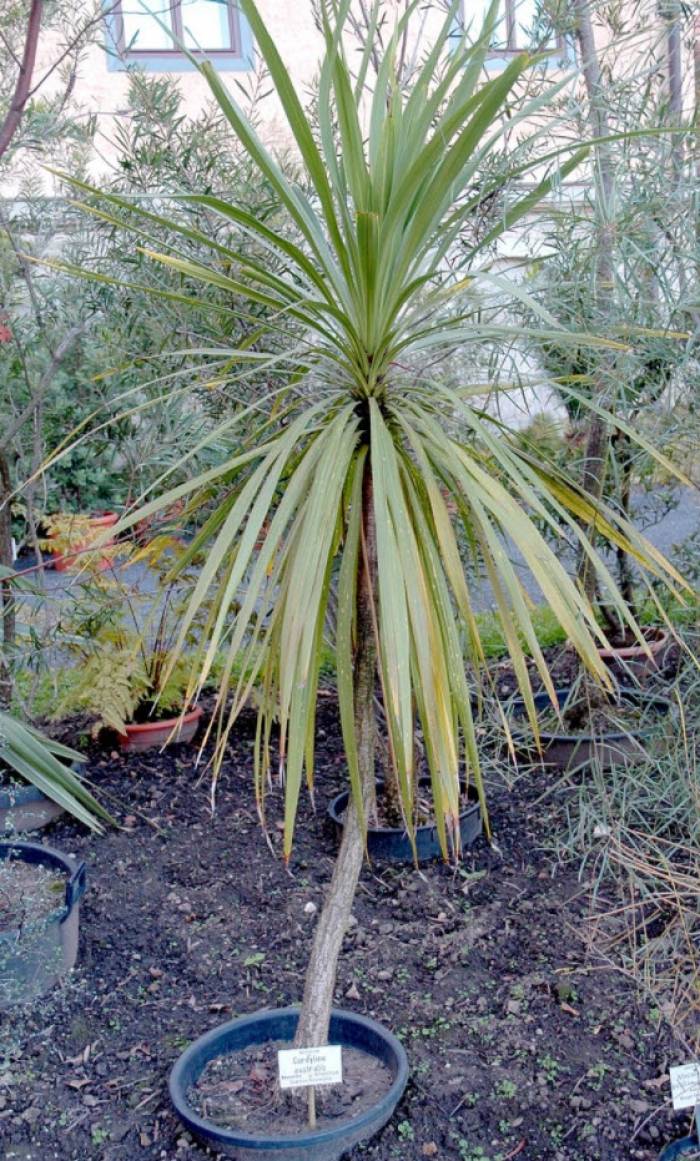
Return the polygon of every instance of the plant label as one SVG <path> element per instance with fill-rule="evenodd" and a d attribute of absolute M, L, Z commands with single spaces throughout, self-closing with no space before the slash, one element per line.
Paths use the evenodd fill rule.
<path fill-rule="evenodd" d="M 671 1086 L 672 1100 L 674 1110 L 679 1110 L 700 1105 L 700 1062 L 698 1062 L 669 1068 Z"/>
<path fill-rule="evenodd" d="M 278 1055 L 279 1081 L 281 1089 L 338 1084 L 342 1083 L 342 1050 L 340 1045 L 303 1049 L 279 1050 Z"/>

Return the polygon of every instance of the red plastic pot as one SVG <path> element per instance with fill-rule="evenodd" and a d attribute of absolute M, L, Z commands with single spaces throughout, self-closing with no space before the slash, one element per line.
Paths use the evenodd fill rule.
<path fill-rule="evenodd" d="M 83 554 L 96 540 L 100 539 L 105 528 L 113 527 L 119 520 L 118 513 L 108 513 L 90 519 L 90 527 L 94 532 L 94 536 L 90 536 L 84 541 L 76 544 L 74 552 L 63 554 L 55 554 L 54 566 L 55 570 L 61 572 L 66 571 L 80 564 Z M 101 557 L 97 563 L 97 568 L 101 571 L 109 567 L 112 559 L 106 555 Z M 106 547 L 114 543 L 113 539 L 109 538 L 99 547 Z"/>
<path fill-rule="evenodd" d="M 119 746 L 124 752 L 139 752 L 151 749 L 161 748 L 170 742 L 185 743 L 192 741 L 197 732 L 204 710 L 198 706 L 184 715 L 152 722 L 127 724 L 125 728 L 126 732 L 118 735 Z"/>

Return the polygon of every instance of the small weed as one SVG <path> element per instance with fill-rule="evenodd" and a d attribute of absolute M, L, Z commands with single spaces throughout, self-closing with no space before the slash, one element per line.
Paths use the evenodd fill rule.
<path fill-rule="evenodd" d="M 537 1062 L 538 1066 L 544 1074 L 547 1082 L 552 1085 L 556 1082 L 559 1075 L 563 1070 L 563 1066 L 554 1058 L 548 1053 L 539 1058 Z"/>
<path fill-rule="evenodd" d="M 607 1072 L 611 1071 L 611 1067 L 602 1062 L 600 1062 L 589 1068 L 586 1074 L 587 1078 L 591 1081 L 591 1085 L 596 1091 L 600 1089 Z"/>
<path fill-rule="evenodd" d="M 512 1081 L 507 1079 L 503 1079 L 496 1084 L 495 1092 L 497 1097 L 508 1100 L 513 1099 L 517 1092 L 517 1085 Z"/>
<path fill-rule="evenodd" d="M 94 1125 L 91 1130 L 91 1139 L 94 1146 L 99 1147 L 109 1140 L 110 1134 L 109 1130 L 98 1125 Z"/>
<path fill-rule="evenodd" d="M 457 1150 L 460 1161 L 503 1161 L 502 1154 L 498 1154 L 492 1157 L 479 1145 L 474 1146 L 469 1141 L 455 1133 L 451 1133 L 451 1137 Z"/>
<path fill-rule="evenodd" d="M 404 1141 L 413 1141 L 415 1136 L 413 1128 L 409 1121 L 403 1120 L 397 1124 L 396 1131 L 400 1138 Z"/>

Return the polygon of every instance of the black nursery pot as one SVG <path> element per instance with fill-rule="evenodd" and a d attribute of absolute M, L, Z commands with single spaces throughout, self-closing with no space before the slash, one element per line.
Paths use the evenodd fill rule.
<path fill-rule="evenodd" d="M 370 858 L 385 861 L 413 863 L 414 855 L 409 837 L 404 830 L 391 828 L 369 827 L 367 834 L 367 847 Z M 468 795 L 469 803 L 460 815 L 460 829 L 462 848 L 469 846 L 481 835 L 483 828 L 481 809 L 476 790 L 469 786 Z M 436 825 L 417 826 L 415 834 L 416 852 L 419 862 L 425 862 L 440 858 L 442 854 Z M 343 829 L 343 819 L 349 800 L 349 791 L 344 791 L 331 801 L 328 812 L 339 836 Z M 418 786 L 430 789 L 430 778 L 421 778 Z M 383 782 L 377 781 L 377 791 L 381 794 Z"/>
<path fill-rule="evenodd" d="M 18 927 L 0 928 L 0 1010 L 39 998 L 74 967 L 78 952 L 79 904 L 86 888 L 86 868 L 83 862 L 76 864 L 60 852 L 38 844 L 18 842 L 0 842 L 0 860 L 17 860 L 29 865 L 43 867 L 65 878 L 65 894 L 51 914 Z"/>
<path fill-rule="evenodd" d="M 659 722 L 670 719 L 673 714 L 673 705 L 667 698 L 651 697 L 639 689 L 622 687 L 619 691 L 619 704 L 627 704 L 631 707 L 645 705 L 656 717 L 656 722 L 634 726 L 627 730 L 614 729 L 588 733 L 540 732 L 544 764 L 562 770 L 572 770 L 596 763 L 604 770 L 614 766 L 642 760 L 650 751 Z M 514 742 L 519 752 L 532 756 L 537 754 L 534 738 L 518 727 L 513 732 Z M 546 691 L 534 694 L 535 709 L 539 712 L 551 708 L 551 702 Z M 524 700 L 516 697 L 511 703 L 511 710 L 516 719 L 527 720 Z M 565 704 L 570 692 L 568 688 L 554 690 L 560 707 Z"/>
<path fill-rule="evenodd" d="M 680 1158 L 686 1159 L 688 1161 L 692 1158 L 700 1158 L 700 1143 L 697 1135 L 693 1134 L 692 1136 L 686 1136 L 671 1143 L 664 1148 L 659 1156 L 658 1161 L 675 1161 Z"/>
<path fill-rule="evenodd" d="M 386 1124 L 403 1094 L 408 1078 L 408 1061 L 403 1047 L 393 1035 L 373 1020 L 344 1010 L 333 1009 L 329 1031 L 329 1043 L 343 1047 L 360 1049 L 379 1059 L 390 1070 L 393 1080 L 390 1089 L 373 1106 L 354 1118 L 328 1128 L 313 1131 L 305 1128 L 295 1136 L 258 1135 L 221 1127 L 197 1114 L 187 1101 L 187 1093 L 212 1059 L 271 1041 L 292 1042 L 299 1018 L 298 1007 L 260 1012 L 234 1020 L 207 1033 L 190 1045 L 177 1061 L 170 1075 L 169 1088 L 172 1102 L 180 1118 L 195 1136 L 218 1152 L 245 1161 L 336 1161 L 357 1143 L 374 1135 Z"/>

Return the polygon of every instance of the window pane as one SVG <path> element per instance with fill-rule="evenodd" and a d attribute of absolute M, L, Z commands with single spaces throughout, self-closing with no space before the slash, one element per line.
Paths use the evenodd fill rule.
<path fill-rule="evenodd" d="M 181 11 L 184 43 L 191 48 L 200 48 L 204 50 L 219 50 L 232 48 L 229 23 L 228 4 L 225 0 L 181 0 Z"/>
<path fill-rule="evenodd" d="M 541 45 L 554 45 L 557 41 L 551 30 L 551 22 L 544 12 L 542 4 L 536 0 L 513 0 L 514 22 L 513 48 L 528 48 L 534 44 Z"/>
<path fill-rule="evenodd" d="M 470 36 L 474 39 L 480 34 L 487 13 L 490 6 L 489 0 L 464 0 L 464 19 L 465 27 Z M 505 48 L 507 44 L 507 28 L 505 14 L 506 0 L 502 0 L 500 13 L 495 27 L 491 45 L 495 48 Z"/>
<path fill-rule="evenodd" d="M 143 5 L 137 0 L 124 0 L 121 11 L 124 30 L 124 43 L 126 49 L 139 51 L 173 49 L 173 43 L 166 29 L 161 26 L 155 16 L 169 28 L 173 28 L 169 0 L 145 0 Z"/>

